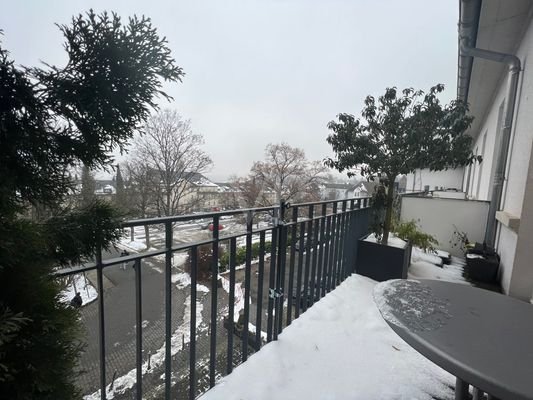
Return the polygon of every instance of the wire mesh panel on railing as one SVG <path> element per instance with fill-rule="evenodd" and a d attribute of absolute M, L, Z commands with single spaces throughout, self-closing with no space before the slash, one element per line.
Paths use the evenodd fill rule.
<path fill-rule="evenodd" d="M 356 240 L 368 230 L 368 201 L 364 199 L 349 199 L 300 204 L 286 204 L 270 207 L 128 221 L 122 225 L 129 230 L 130 242 L 126 239 L 121 243 L 133 253 L 119 258 L 116 253 L 96 253 L 95 264 L 59 271 L 58 276 L 74 275 L 86 271 L 94 271 L 98 302 L 80 310 L 80 314 L 95 315 L 94 326 L 86 326 L 88 332 L 94 331 L 99 350 L 98 364 L 99 376 L 87 385 L 91 399 L 112 397 L 116 399 L 147 398 L 194 398 L 216 384 L 219 378 L 229 373 L 266 342 L 276 340 L 285 327 L 354 272 L 357 252 Z M 113 324 L 124 332 L 113 332 L 112 338 L 121 335 L 128 344 L 114 343 L 110 352 L 106 347 L 106 315 L 127 315 L 129 309 L 113 310 L 125 300 L 118 301 L 126 293 L 134 297 L 132 312 L 133 322 Z M 112 285 L 106 275 L 112 266 L 123 266 L 132 265 Z M 151 304 L 154 291 L 161 293 L 160 309 Z M 151 247 L 139 252 L 136 236 L 145 238 L 144 244 Z M 111 313 L 105 314 L 104 299 Z M 125 374 L 117 373 L 116 363 Z M 108 369 L 108 357 L 114 358 Z M 80 367 L 88 370 L 92 367 L 87 364 Z"/>

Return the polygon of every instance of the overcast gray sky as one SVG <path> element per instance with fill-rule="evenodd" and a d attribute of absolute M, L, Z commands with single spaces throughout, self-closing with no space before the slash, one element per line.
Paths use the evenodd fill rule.
<path fill-rule="evenodd" d="M 458 1 L 398 0 L 212 0 L 200 1 L 159 0 L 125 1 L 28 0 L 4 2 L 0 16 L 0 29 L 4 30 L 3 44 L 18 64 L 35 65 L 41 60 L 60 65 L 67 59 L 62 48 L 63 39 L 54 23 L 67 23 L 73 15 L 89 9 L 115 11 L 124 18 L 133 14 L 150 16 L 161 34 L 167 37 L 174 57 L 186 73 L 183 83 L 165 87 L 175 100 L 163 106 L 177 109 L 184 117 L 191 119 L 194 131 L 203 135 L 206 141 L 205 148 L 215 162 L 208 176 L 222 181 L 232 174 L 245 175 L 255 160 L 262 159 L 265 146 L 269 143 L 285 141 L 294 146 L 302 147 L 310 159 L 322 159 L 332 154 L 326 140 L 328 133 L 326 124 L 340 112 L 359 114 L 365 95 L 379 95 L 388 86 L 427 88 L 437 83 L 444 83 L 447 88 L 443 101 L 455 98 Z"/>

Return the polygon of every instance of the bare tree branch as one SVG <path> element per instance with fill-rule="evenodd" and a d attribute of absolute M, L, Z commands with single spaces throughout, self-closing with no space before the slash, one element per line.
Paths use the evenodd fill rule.
<path fill-rule="evenodd" d="M 195 193 L 194 186 L 188 183 L 188 177 L 193 173 L 201 173 L 207 170 L 212 164 L 211 158 L 200 148 L 204 143 L 203 135 L 193 134 L 189 119 L 185 120 L 174 110 L 163 110 L 149 119 L 144 130 L 145 134 L 135 141 L 133 152 L 136 158 L 142 161 L 150 171 L 154 171 L 159 180 L 158 184 L 154 186 L 155 194 L 155 207 L 159 215 L 174 215 L 185 212 L 190 211 L 199 200 Z"/>

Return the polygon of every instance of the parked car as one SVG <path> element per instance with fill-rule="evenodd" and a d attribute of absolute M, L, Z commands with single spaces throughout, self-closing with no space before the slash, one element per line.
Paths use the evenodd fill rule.
<path fill-rule="evenodd" d="M 211 232 L 212 231 L 216 228 L 214 228 L 214 224 L 213 223 L 209 223 L 208 228 Z M 220 230 L 224 229 L 224 226 L 223 225 L 219 223 L 218 226 L 218 230 Z"/>

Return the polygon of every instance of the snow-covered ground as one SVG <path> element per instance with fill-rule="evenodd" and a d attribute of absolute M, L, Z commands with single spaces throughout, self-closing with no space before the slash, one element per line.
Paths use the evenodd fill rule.
<path fill-rule="evenodd" d="M 443 264 L 442 259 L 434 254 L 424 252 L 415 247 L 412 249 L 411 262 L 408 273 L 408 277 L 411 279 L 430 279 L 443 280 L 457 283 L 470 284 L 463 276 L 465 263 L 462 259 L 452 256 L 450 264 Z M 444 256 L 449 255 L 442 252 L 439 253 Z"/>
<path fill-rule="evenodd" d="M 98 298 L 98 294 L 96 289 L 92 286 L 88 279 L 82 274 L 77 274 L 72 276 L 71 275 L 71 280 L 68 284 L 66 288 L 60 293 L 60 301 L 63 303 L 69 304 L 75 295 L 76 291 L 78 291 L 82 298 L 82 307 L 92 302 Z"/>
<path fill-rule="evenodd" d="M 236 322 L 238 321 L 240 312 L 244 309 L 245 304 L 244 297 L 244 293 L 242 289 L 242 286 L 240 282 L 235 283 L 234 296 L 234 321 Z M 230 288 L 230 281 L 221 275 L 218 276 L 221 281 L 223 289 L 229 294 Z M 228 313 L 224 310 L 221 315 L 227 315 Z"/>
<path fill-rule="evenodd" d="M 453 398 L 454 377 L 426 359 L 401 340 L 383 320 L 373 300 L 372 292 L 376 282 L 359 275 L 352 275 L 337 288 L 326 296 L 298 318 L 279 336 L 279 340 L 268 344 L 259 352 L 251 356 L 248 361 L 237 368 L 203 396 L 201 400 L 236 399 L 375 399 L 429 399 L 436 397 L 444 399 Z"/>
<path fill-rule="evenodd" d="M 174 283 L 175 283 L 177 288 L 179 289 L 183 289 L 191 285 L 191 278 L 188 272 L 180 272 L 178 273 L 172 274 L 171 279 L 173 284 Z M 197 283 L 196 288 L 197 288 L 197 292 L 202 292 L 206 293 L 210 292 L 209 288 L 203 284 Z"/>

